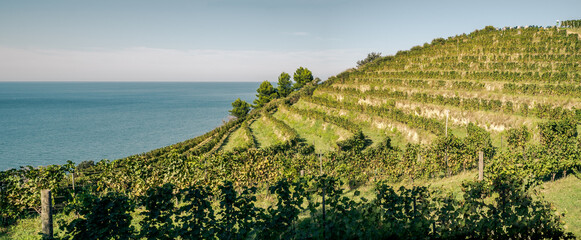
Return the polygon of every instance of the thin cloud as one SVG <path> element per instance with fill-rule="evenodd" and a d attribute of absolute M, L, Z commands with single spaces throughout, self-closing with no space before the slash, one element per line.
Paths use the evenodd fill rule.
<path fill-rule="evenodd" d="M 183 50 L 148 48 L 140 47 L 117 50 L 96 50 L 80 51 L 49 49 L 21 49 L 0 47 L 0 81 L 252 81 L 275 80 L 280 72 L 294 72 L 298 66 L 308 67 L 318 77 L 325 79 L 355 65 L 356 60 L 366 53 L 360 50 L 287 51 L 240 51 L 218 50 Z"/>

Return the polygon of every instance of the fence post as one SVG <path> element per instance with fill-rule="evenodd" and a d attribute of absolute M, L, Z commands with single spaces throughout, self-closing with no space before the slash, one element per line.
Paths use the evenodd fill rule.
<path fill-rule="evenodd" d="M 72 183 L 73 195 L 75 192 L 75 172 L 73 169 L 72 176 Z"/>
<path fill-rule="evenodd" d="M 52 239 L 53 237 L 53 225 L 52 210 L 51 191 L 48 189 L 44 189 L 42 190 L 41 191 L 41 213 L 42 231 L 43 239 Z"/>
<path fill-rule="evenodd" d="M 322 176 L 323 172 L 322 163 L 322 158 L 320 154 L 318 154 L 319 158 L 320 168 L 320 173 Z"/>
<path fill-rule="evenodd" d="M 325 205 L 326 185 L 326 179 L 327 181 L 326 177 L 323 181 L 322 198 L 322 207 L 323 229 L 323 239 L 326 239 L 326 210 Z"/>
<path fill-rule="evenodd" d="M 478 163 L 479 169 L 479 173 L 478 180 L 481 181 L 482 181 L 484 177 L 484 172 L 483 174 L 484 169 L 484 165 L 483 152 L 481 151 L 479 151 L 479 165 Z"/>

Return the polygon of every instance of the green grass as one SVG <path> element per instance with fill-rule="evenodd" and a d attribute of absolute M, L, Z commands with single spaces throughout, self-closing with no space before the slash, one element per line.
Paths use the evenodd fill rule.
<path fill-rule="evenodd" d="M 11 226 L 5 229 L 0 228 L 0 240 L 6 240 L 17 239 L 21 240 L 36 239 L 42 239 L 40 234 L 41 230 L 41 224 L 40 217 L 38 216 L 36 217 L 31 217 L 19 220 L 17 224 Z M 59 238 L 64 237 L 64 232 L 59 228 L 60 226 L 59 221 L 63 220 L 66 222 L 73 220 L 74 214 L 66 215 L 62 213 L 58 213 L 53 216 L 53 231 L 54 237 Z M 142 229 L 139 223 L 144 217 L 140 213 L 144 211 L 141 207 L 131 213 L 132 219 L 131 224 L 136 232 L 138 232 Z"/>
<path fill-rule="evenodd" d="M 393 131 L 388 126 L 378 127 L 392 121 L 375 116 L 370 116 L 366 114 L 354 111 L 343 109 L 342 110 L 330 108 L 306 102 L 302 100 L 293 105 L 293 107 L 304 109 L 312 109 L 334 115 L 339 115 L 358 125 L 366 136 L 367 136 L 373 141 L 372 147 L 381 142 L 388 136 L 391 138 L 391 142 L 393 146 L 404 147 L 409 140 L 395 127 Z M 422 134 L 426 139 L 434 137 L 429 134 Z"/>
<path fill-rule="evenodd" d="M 38 234 L 41 232 L 41 225 L 40 216 L 26 218 L 19 220 L 17 224 L 11 226 L 5 229 L 0 229 L 0 240 L 17 239 L 41 239 L 41 235 Z M 53 232 L 55 237 L 63 237 L 63 232 L 59 228 L 59 221 L 63 220 L 69 222 L 73 217 L 73 215 L 67 215 L 60 213 L 54 215 L 53 220 Z"/>
<path fill-rule="evenodd" d="M 333 124 L 325 122 L 322 120 L 317 119 L 317 120 L 310 119 L 306 117 L 293 114 L 280 108 L 274 115 L 274 117 L 285 122 L 288 125 L 296 130 L 301 138 L 304 138 L 307 143 L 315 144 L 315 152 L 320 153 L 336 150 L 337 148 L 336 141 L 346 139 L 352 135 L 352 133 Z"/>
<path fill-rule="evenodd" d="M 30 218 L 19 220 L 17 224 L 9 227 L 5 229 L 5 233 L 0 234 L 0 240 L 17 239 L 40 239 L 40 236 L 38 234 L 41 230 L 41 222 L 39 216 L 34 218 Z"/>
<path fill-rule="evenodd" d="M 448 128 L 449 134 L 453 134 L 455 136 L 459 138 L 465 138 L 467 135 L 467 131 L 465 126 L 453 126 L 449 125 Z"/>
<path fill-rule="evenodd" d="M 275 133 L 272 125 L 267 122 L 264 118 L 259 118 L 250 125 L 250 129 L 254 136 L 256 140 L 258 146 L 256 147 L 262 148 L 270 146 L 282 142 Z"/>
<path fill-rule="evenodd" d="M 572 232 L 579 237 L 581 236 L 581 179 L 571 175 L 565 178 L 559 179 L 553 182 L 547 182 L 543 184 L 541 191 L 547 201 L 553 203 L 559 213 L 565 213 L 564 219 L 566 224 L 565 226 L 566 230 Z"/>
<path fill-rule="evenodd" d="M 234 148 L 243 146 L 248 140 L 244 134 L 244 128 L 240 127 L 230 135 L 226 141 L 226 142 L 221 148 L 221 150 L 226 151 L 232 151 Z"/>

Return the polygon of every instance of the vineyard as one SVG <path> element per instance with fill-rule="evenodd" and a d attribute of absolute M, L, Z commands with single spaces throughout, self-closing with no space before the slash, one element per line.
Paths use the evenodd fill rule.
<path fill-rule="evenodd" d="M 26 167 L 0 172 L 0 224 L 6 226 L 30 216 L 30 209 L 40 211 L 40 189 L 49 189 L 64 199 L 65 210 L 77 212 L 79 218 L 65 225 L 63 231 L 78 240 L 93 233 L 85 231 L 92 221 L 99 222 L 90 206 L 112 201 L 120 205 L 115 208 L 124 224 L 102 238 L 111 238 L 115 233 L 132 238 L 211 238 L 228 239 L 251 238 L 265 239 L 342 238 L 423 238 L 427 239 L 456 238 L 500 239 L 507 238 L 569 238 L 563 229 L 562 216 L 555 214 L 553 207 L 535 192 L 536 185 L 572 175 L 581 177 L 581 139 L 579 135 L 581 116 L 581 41 L 578 35 L 567 30 L 579 27 L 579 20 L 561 22 L 561 28 L 525 27 L 499 29 L 492 27 L 427 43 L 396 54 L 362 62 L 357 68 L 347 70 L 320 83 L 312 79 L 302 83 L 295 72 L 295 81 L 302 84 L 286 96 L 269 93 L 248 114 L 230 121 L 202 136 L 146 153 L 112 161 L 73 163 L 43 167 Z M 447 195 L 430 188 L 414 185 L 414 181 L 442 179 L 477 169 L 479 152 L 484 156 L 486 180 L 464 182 L 460 196 Z M 366 185 L 376 186 L 373 199 L 343 197 L 345 193 Z M 255 206 L 257 188 L 273 195 L 272 206 L 262 209 Z M 128 225 L 136 211 L 145 217 L 139 232 Z M 389 184 L 408 182 L 413 187 L 394 190 Z M 568 226 L 568 230 L 580 235 L 581 225 Z M 112 217 L 97 216 L 112 221 Z M 567 221 L 576 216 L 564 216 Z"/>

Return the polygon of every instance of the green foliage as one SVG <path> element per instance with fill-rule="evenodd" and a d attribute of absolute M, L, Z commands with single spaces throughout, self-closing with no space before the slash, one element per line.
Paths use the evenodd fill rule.
<path fill-rule="evenodd" d="M 444 134 L 444 125 L 440 122 L 436 120 L 415 115 L 416 114 L 407 114 L 399 109 L 395 109 L 389 104 L 381 106 L 366 106 L 343 101 L 340 106 L 345 109 L 361 112 L 395 120 L 406 124 L 413 127 L 424 129 L 438 135 Z M 328 107 L 336 107 L 337 103 L 336 101 L 320 97 L 305 97 L 306 101 L 322 105 Z"/>
<path fill-rule="evenodd" d="M 180 191 L 179 199 L 184 203 L 182 204 L 177 211 L 176 222 L 178 225 L 177 235 L 185 239 L 211 239 L 214 235 L 216 220 L 213 208 L 210 200 L 213 196 L 209 187 L 205 186 L 205 187 L 193 185 Z"/>
<path fill-rule="evenodd" d="M 83 172 L 90 169 L 94 167 L 95 165 L 94 161 L 90 160 L 86 160 L 78 164 L 76 168 L 74 169 L 78 172 Z"/>
<path fill-rule="evenodd" d="M 549 104 L 543 104 L 537 103 L 535 107 L 530 109 L 527 103 L 517 105 L 510 101 L 502 101 L 494 99 L 468 98 L 453 96 L 445 96 L 438 94 L 432 94 L 419 92 L 413 93 L 409 93 L 405 91 L 390 89 L 384 89 L 377 86 L 371 90 L 362 91 L 354 87 L 324 87 L 319 90 L 326 91 L 330 91 L 346 95 L 356 96 L 355 100 L 362 97 L 375 97 L 388 100 L 393 106 L 397 100 L 402 100 L 413 101 L 421 103 L 442 105 L 458 107 L 464 110 L 501 111 L 507 114 L 516 114 L 526 116 L 534 116 L 544 119 L 556 119 L 556 120 L 576 117 L 580 119 L 577 115 L 579 110 L 575 109 L 567 109 Z M 448 84 L 452 86 L 454 90 L 479 90 L 484 89 L 484 84 L 464 81 L 453 81 L 451 84 L 441 81 L 411 80 L 390 79 L 383 81 L 395 86 L 400 86 L 427 89 L 431 88 L 435 90 L 444 87 Z M 367 81 L 359 81 L 364 84 Z M 505 91 L 511 91 L 506 88 Z"/>
<path fill-rule="evenodd" d="M 306 196 L 306 181 L 303 179 L 299 179 L 295 181 L 290 181 L 286 179 L 282 179 L 269 187 L 268 190 L 270 194 L 276 195 L 276 205 L 268 207 L 261 217 L 263 222 L 261 223 L 260 230 L 256 236 L 260 239 L 289 239 L 296 238 L 296 227 L 295 225 L 299 218 L 299 214 L 305 210 L 302 206 Z"/>
<path fill-rule="evenodd" d="M 565 238 L 574 239 L 572 235 L 564 233 L 559 218 L 556 217 L 550 204 L 541 200 L 535 200 L 529 193 L 537 183 L 514 175 L 501 172 L 495 176 L 491 177 L 489 181 L 490 185 L 489 192 L 498 194 L 494 202 L 488 209 L 486 213 L 487 218 L 485 222 L 490 229 L 490 233 L 487 237 L 502 239 L 510 238 L 517 235 L 526 236 L 536 239 L 559 238 Z"/>
<path fill-rule="evenodd" d="M 308 117 L 312 119 L 321 119 L 325 121 L 336 125 L 353 133 L 360 131 L 360 127 L 345 118 L 333 115 L 327 114 L 323 112 L 318 111 L 309 109 L 302 109 L 291 107 L 287 109 L 300 115 Z"/>
<path fill-rule="evenodd" d="M 523 125 L 522 127 L 518 129 L 514 128 L 513 129 L 509 129 L 507 133 L 507 143 L 509 147 L 512 150 L 521 149 L 524 153 L 527 142 L 529 142 L 531 135 L 527 127 Z"/>
<path fill-rule="evenodd" d="M 264 106 L 264 105 L 277 97 L 276 89 L 273 87 L 271 83 L 267 81 L 263 81 L 257 90 L 257 99 L 254 100 L 254 108 L 256 108 Z"/>
<path fill-rule="evenodd" d="M 249 121 L 244 121 L 239 129 L 239 135 L 237 140 L 242 141 L 237 143 L 239 144 L 231 150 L 233 151 L 238 152 L 241 152 L 251 148 L 255 148 L 256 146 L 256 140 L 251 130 L 249 125 Z M 229 142 L 230 141 L 236 140 L 237 139 L 230 139 L 233 135 L 229 136 Z M 228 142 L 230 143 L 228 144 L 235 144 L 233 143 Z"/>
<path fill-rule="evenodd" d="M 312 82 L 313 80 L 313 76 L 311 71 L 306 68 L 300 67 L 294 72 L 293 79 L 295 83 L 293 87 L 295 89 L 299 89 L 303 88 L 306 84 Z"/>
<path fill-rule="evenodd" d="M 66 174 L 72 172 L 75 164 L 68 160 L 68 163 L 63 165 L 52 165 L 35 168 L 31 166 L 23 167 L 0 172 L 0 227 L 14 223 L 20 217 L 24 216 L 28 210 L 33 210 L 39 213 L 41 208 L 40 201 L 40 191 L 43 189 L 49 189 L 55 192 L 64 192 L 59 188 L 62 182 L 65 178 Z"/>
<path fill-rule="evenodd" d="M 360 152 L 368 146 L 371 145 L 371 140 L 364 135 L 362 131 L 358 130 L 360 131 L 355 132 L 353 136 L 348 139 L 341 141 L 337 143 L 339 150 L 344 151 Z"/>
<path fill-rule="evenodd" d="M 67 223 L 62 222 L 66 239 L 123 239 L 146 238 L 165 239 L 171 236 L 179 236 L 184 239 L 330 239 L 527 239 L 574 239 L 573 235 L 565 232 L 560 216 L 555 214 L 552 206 L 532 191 L 538 182 L 506 171 L 500 171 L 487 177 L 486 181 L 477 182 L 469 181 L 462 184 L 462 197 L 421 186 L 395 189 L 383 181 L 376 184 L 374 199 L 360 197 L 360 191 L 353 192 L 353 197 L 345 196 L 342 183 L 335 178 L 326 175 L 305 179 L 288 180 L 283 178 L 270 186 L 268 191 L 276 201 L 266 209 L 256 207 L 256 189 L 243 187 L 237 190 L 230 181 L 223 182 L 214 194 L 208 187 L 192 186 L 180 190 L 171 185 L 150 188 L 141 200 L 141 205 L 145 206 L 144 217 L 139 224 L 143 227 L 140 234 L 134 231 L 130 224 L 134 204 L 124 195 L 111 192 L 101 196 L 81 194 L 75 208 L 80 217 Z M 211 199 L 217 200 L 220 204 L 212 204 Z M 177 198 L 182 202 L 178 205 L 174 204 Z M 300 213 L 305 213 L 305 217 L 299 218 Z"/>
<path fill-rule="evenodd" d="M 462 170 L 466 169 L 466 164 L 464 164 L 466 161 L 466 146 L 464 142 L 452 134 L 441 137 L 435 140 L 434 145 L 432 149 L 437 153 L 436 161 L 438 162 L 440 166 L 445 166 L 446 172 L 446 176 L 450 176 L 453 174 L 458 173 L 462 168 Z"/>
<path fill-rule="evenodd" d="M 292 91 L 292 86 L 291 77 L 288 73 L 282 72 L 278 78 L 277 90 L 278 94 L 279 97 L 283 98 L 289 95 Z"/>
<path fill-rule="evenodd" d="M 564 20 L 566 21 L 561 21 L 560 26 L 560 27 L 564 27 L 577 28 L 581 27 L 581 20 Z"/>
<path fill-rule="evenodd" d="M 219 186 L 220 211 L 217 212 L 219 217 L 216 224 L 216 237 L 219 239 L 244 239 L 249 237 L 256 224 L 259 211 L 254 205 L 256 198 L 253 194 L 257 191 L 255 187 L 244 189 L 239 193 L 235 190 L 231 182 L 226 181 L 223 185 Z"/>
<path fill-rule="evenodd" d="M 150 188 L 147 191 L 141 202 L 146 209 L 140 214 L 144 216 L 143 220 L 140 222 L 141 226 L 140 237 L 148 239 L 176 239 L 176 228 L 171 215 L 175 215 L 175 201 L 173 193 L 175 187 L 171 184 L 164 184 L 163 186 Z"/>
<path fill-rule="evenodd" d="M 247 115 L 250 110 L 250 104 L 249 104 L 239 98 L 232 102 L 232 105 L 233 109 L 229 111 L 232 116 L 239 118 L 243 118 Z"/>
<path fill-rule="evenodd" d="M 540 124 L 539 125 L 541 138 L 541 142 L 544 148 L 543 154 L 544 162 L 553 174 L 558 171 L 563 171 L 564 175 L 566 175 L 567 170 L 580 165 L 579 160 L 581 149 L 579 149 L 579 144 L 577 129 L 577 122 L 572 120 L 563 120 L 561 121 L 552 121 Z M 552 178 L 554 181 L 554 174 Z"/>
<path fill-rule="evenodd" d="M 284 141 L 287 142 L 295 142 L 298 138 L 299 136 L 296 130 L 288 125 L 283 121 L 280 120 L 274 117 L 270 114 L 264 114 L 263 116 L 278 129 L 281 131 L 282 135 L 284 135 Z"/>
<path fill-rule="evenodd" d="M 496 150 L 492 143 L 489 132 L 484 129 L 479 127 L 472 123 L 467 124 L 467 136 L 464 140 L 467 151 L 466 165 L 476 164 L 476 161 L 479 151 L 482 151 L 487 159 L 492 159 L 496 151 Z"/>
<path fill-rule="evenodd" d="M 357 61 L 357 66 L 360 67 L 367 64 L 372 62 L 382 57 L 380 52 L 370 52 L 365 59 Z"/>
<path fill-rule="evenodd" d="M 131 224 L 131 213 L 134 209 L 134 204 L 125 195 L 113 192 L 110 192 L 101 197 L 88 194 L 79 195 L 79 200 L 77 205 L 72 206 L 81 217 L 73 220 L 68 223 L 61 223 L 65 232 L 65 239 L 128 239 L 134 237 L 134 230 Z"/>

